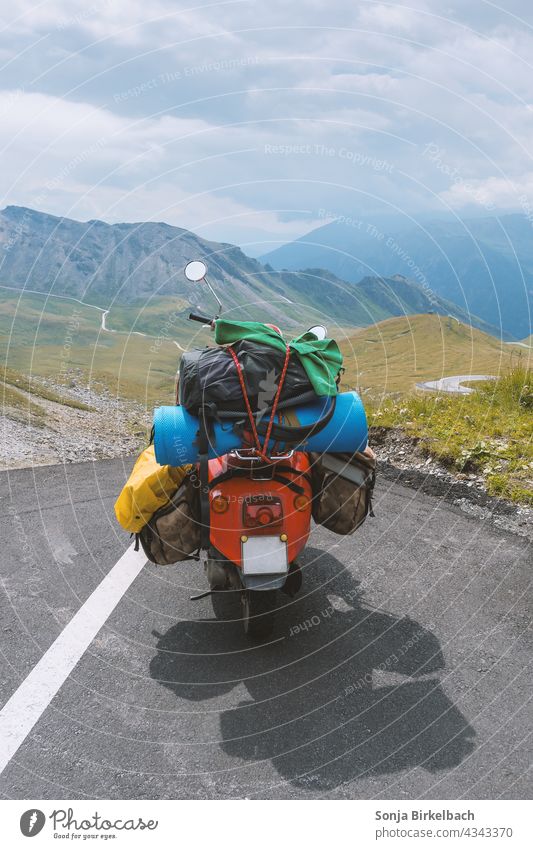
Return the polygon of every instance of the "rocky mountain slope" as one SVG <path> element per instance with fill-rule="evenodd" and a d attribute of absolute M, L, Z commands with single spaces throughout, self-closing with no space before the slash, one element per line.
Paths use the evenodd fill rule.
<path fill-rule="evenodd" d="M 398 272 L 412 278 L 423 287 L 429 287 L 437 296 L 449 300 L 520 340 L 532 333 L 533 293 L 533 228 L 527 215 L 506 215 L 499 217 L 477 218 L 466 220 L 436 220 L 406 226 L 405 219 L 399 217 L 373 222 L 356 218 L 334 221 L 262 257 L 274 268 L 291 270 L 312 267 L 325 268 L 342 278 L 355 283 L 366 275 L 390 277 Z"/>
<path fill-rule="evenodd" d="M 85 461 L 132 455 L 147 443 L 151 424 L 151 416 L 139 403 L 114 396 L 105 385 L 90 380 L 78 369 L 69 369 L 61 381 L 33 376 L 31 380 L 31 393 L 0 380 L 0 391 L 3 400 L 0 421 L 1 444 L 0 451 L 0 469 L 5 469 Z M 21 375 L 17 385 L 28 381 Z"/>
<path fill-rule="evenodd" d="M 151 303 L 160 298 L 175 297 L 183 314 L 207 298 L 200 285 L 188 283 L 182 270 L 189 259 L 201 257 L 208 263 L 210 280 L 215 284 L 226 309 L 238 308 L 234 315 L 240 318 L 268 318 L 286 327 L 316 323 L 319 318 L 348 326 L 365 326 L 395 315 L 431 312 L 453 315 L 476 326 L 484 326 L 482 322 L 451 302 L 437 296 L 431 289 L 398 274 L 387 278 L 366 277 L 356 286 L 333 273 L 316 268 L 279 272 L 248 257 L 237 246 L 206 241 L 189 231 L 162 223 L 109 224 L 99 221 L 80 222 L 10 205 L 0 215 L 0 285 L 72 297 L 104 308 Z"/>

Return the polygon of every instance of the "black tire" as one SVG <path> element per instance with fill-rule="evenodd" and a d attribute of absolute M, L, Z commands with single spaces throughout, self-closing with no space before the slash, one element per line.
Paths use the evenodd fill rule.
<path fill-rule="evenodd" d="M 271 636 L 274 625 L 277 595 L 277 590 L 243 590 L 241 598 L 242 602 L 244 630 L 248 637 L 255 640 L 264 640 Z"/>
<path fill-rule="evenodd" d="M 226 590 L 219 590 L 213 592 L 211 596 L 211 603 L 215 617 L 219 620 L 233 620 L 238 619 L 238 610 L 235 606 L 236 601 L 239 602 L 235 598 L 236 593 Z"/>

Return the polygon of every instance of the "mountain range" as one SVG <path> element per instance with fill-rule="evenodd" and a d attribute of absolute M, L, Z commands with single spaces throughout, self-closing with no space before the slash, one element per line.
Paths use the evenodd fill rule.
<path fill-rule="evenodd" d="M 439 295 L 424 281 L 412 280 L 413 274 L 399 274 L 400 259 L 387 275 L 365 275 L 356 281 L 349 265 L 340 263 L 345 277 L 319 264 L 277 270 L 247 256 L 237 246 L 204 240 L 192 232 L 163 223 L 111 224 L 96 220 L 81 222 L 17 206 L 9 206 L 0 213 L 0 286 L 70 297 L 104 308 L 130 307 L 136 303 L 153 305 L 159 298 L 168 311 L 168 297 L 176 299 L 176 309 L 185 315 L 191 307 L 201 304 L 203 313 L 213 305 L 211 294 L 184 278 L 183 267 L 192 258 L 203 258 L 209 267 L 209 277 L 224 304 L 225 312 L 238 318 L 266 319 L 290 327 L 313 324 L 320 319 L 346 326 L 366 326 L 390 317 L 420 313 L 449 315 L 497 335 L 499 323 L 491 326 L 445 295 Z M 296 267 L 298 252 L 305 253 L 309 245 L 300 241 L 280 250 L 293 253 Z M 323 259 L 328 259 L 328 250 L 322 250 Z"/>
<path fill-rule="evenodd" d="M 395 274 L 402 274 L 412 278 L 428 292 L 452 301 L 465 311 L 517 338 L 528 337 L 532 331 L 533 273 L 533 223 L 527 215 L 508 215 L 462 220 L 431 220 L 406 225 L 404 218 L 397 217 L 374 221 L 355 218 L 333 221 L 261 257 L 262 261 L 277 270 L 291 270 L 312 267 L 324 268 L 343 279 L 354 283 L 367 276 L 389 277 Z"/>

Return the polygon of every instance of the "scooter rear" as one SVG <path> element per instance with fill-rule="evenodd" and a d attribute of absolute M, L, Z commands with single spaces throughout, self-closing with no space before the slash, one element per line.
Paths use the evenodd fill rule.
<path fill-rule="evenodd" d="M 202 523 L 204 535 L 209 524 L 207 560 L 205 566 L 214 604 L 226 592 L 238 593 L 242 604 L 244 629 L 252 637 L 264 639 L 272 632 L 278 589 L 292 596 L 300 589 L 302 577 L 296 558 L 307 543 L 310 531 L 312 494 L 309 456 L 301 451 L 290 451 L 280 456 L 267 456 L 270 435 L 277 439 L 274 427 L 277 407 L 290 359 L 290 350 L 287 344 L 284 365 L 263 411 L 269 418 L 265 436 L 261 444 L 238 358 L 230 345 L 227 350 L 233 359 L 241 382 L 242 402 L 247 405 L 249 432 L 244 442 L 255 447 L 244 447 L 208 461 L 208 434 L 203 412 L 199 420 L 201 427 L 198 438 L 199 454 L 204 455 L 198 466 L 198 476 L 201 483 Z M 214 296 L 221 311 L 221 303 L 206 277 L 207 266 L 197 259 L 186 266 L 185 275 L 190 282 L 202 282 Z M 307 332 L 318 341 L 327 337 L 326 327 L 317 324 Z M 217 319 L 191 313 L 189 319 L 214 328 Z M 281 336 L 279 328 L 267 325 Z M 179 384 L 175 401 L 179 402 Z"/>
<path fill-rule="evenodd" d="M 272 459 L 268 465 L 252 452 L 243 449 L 209 461 L 210 550 L 206 565 L 208 580 L 213 593 L 230 590 L 240 593 L 245 631 L 251 636 L 264 638 L 272 632 L 277 590 L 283 590 L 292 597 L 301 586 L 301 574 L 297 564 L 297 557 L 307 543 L 310 527 L 312 496 L 309 459 L 306 453 L 294 451 Z"/>

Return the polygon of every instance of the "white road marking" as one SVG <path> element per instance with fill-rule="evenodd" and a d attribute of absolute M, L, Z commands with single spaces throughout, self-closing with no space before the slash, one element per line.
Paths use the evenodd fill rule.
<path fill-rule="evenodd" d="M 135 552 L 131 545 L 78 611 L 4 706 L 0 712 L 0 774 L 4 770 L 72 671 L 90 644 L 146 563 L 146 558 L 142 550 Z"/>

